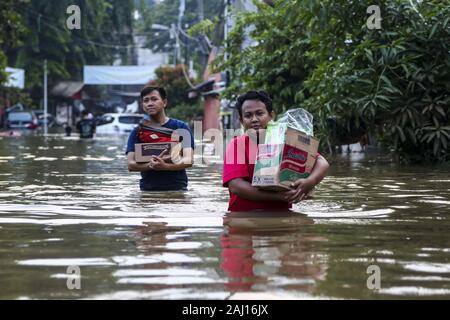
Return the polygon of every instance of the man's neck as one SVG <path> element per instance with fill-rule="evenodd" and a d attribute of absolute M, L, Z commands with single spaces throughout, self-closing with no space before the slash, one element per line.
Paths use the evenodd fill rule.
<path fill-rule="evenodd" d="M 245 133 L 254 143 L 259 144 L 264 144 L 266 131 L 265 129 L 261 129 L 257 130 L 249 129 L 251 130 L 247 130 Z"/>
<path fill-rule="evenodd" d="M 151 116 L 150 122 L 162 126 L 160 125 L 164 125 L 169 119 L 165 114 L 166 113 L 160 113 L 160 114 L 153 116 Z"/>

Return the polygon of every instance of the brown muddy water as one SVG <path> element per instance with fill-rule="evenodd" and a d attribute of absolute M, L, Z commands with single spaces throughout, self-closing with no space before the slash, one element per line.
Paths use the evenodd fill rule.
<path fill-rule="evenodd" d="M 315 198 L 295 206 L 292 214 L 227 214 L 228 191 L 221 187 L 221 163 L 199 165 L 187 172 L 190 179 L 189 192 L 142 193 L 138 187 L 139 174 L 127 172 L 124 152 L 126 137 L 98 137 L 92 142 L 55 134 L 45 138 L 41 136 L 24 136 L 17 138 L 0 138 L 0 299 L 310 299 L 357 299 L 450 298 L 450 167 L 400 167 L 383 156 L 356 154 L 329 159 L 332 165 L 329 175 L 317 190 Z M 79 270 L 82 278 L 74 278 L 71 270 Z M 80 289 L 68 287 L 68 283 L 81 285 Z"/>

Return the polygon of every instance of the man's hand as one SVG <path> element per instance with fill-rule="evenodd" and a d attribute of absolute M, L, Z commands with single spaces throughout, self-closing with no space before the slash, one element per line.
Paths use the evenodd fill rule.
<path fill-rule="evenodd" d="M 169 151 L 166 149 L 164 150 L 163 150 L 159 156 L 152 156 L 150 162 L 148 163 L 148 167 L 153 170 L 158 171 L 162 171 L 167 170 L 167 164 L 165 160 L 165 154 Z"/>
<path fill-rule="evenodd" d="M 314 182 L 307 178 L 308 179 L 299 179 L 293 183 L 291 185 L 292 190 L 287 192 L 287 196 L 286 200 L 290 203 L 297 203 L 305 199 L 307 196 L 315 186 Z"/>
<path fill-rule="evenodd" d="M 269 198 L 265 200 L 279 201 L 286 202 L 290 202 L 289 199 L 292 198 L 296 190 L 282 190 L 284 191 L 271 192 L 269 193 L 268 191 L 268 196 Z"/>

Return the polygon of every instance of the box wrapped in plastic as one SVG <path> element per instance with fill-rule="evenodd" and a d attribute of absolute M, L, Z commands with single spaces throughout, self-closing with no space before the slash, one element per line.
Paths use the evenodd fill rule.
<path fill-rule="evenodd" d="M 319 140 L 313 137 L 313 116 L 304 109 L 292 109 L 287 112 L 276 122 L 269 123 L 265 135 L 264 144 L 258 145 L 258 153 L 253 176 L 252 185 L 267 190 L 283 190 L 288 189 L 290 184 L 298 179 L 307 178 L 313 169 L 317 156 Z"/>

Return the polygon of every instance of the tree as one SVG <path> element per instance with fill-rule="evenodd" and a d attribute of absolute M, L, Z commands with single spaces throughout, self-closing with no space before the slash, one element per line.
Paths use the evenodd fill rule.
<path fill-rule="evenodd" d="M 409 161 L 431 160 L 445 161 L 450 159 L 450 110 L 449 106 L 450 78 L 450 26 L 449 22 L 450 1 L 411 1 L 389 0 L 380 5 L 382 16 L 382 29 L 373 31 L 367 27 L 367 9 L 374 1 L 349 1 L 331 0 L 321 1 L 299 0 L 293 1 L 277 0 L 272 6 L 256 1 L 259 11 L 255 13 L 244 13 L 237 18 L 236 26 L 230 35 L 226 53 L 230 54 L 230 59 L 223 63 L 223 57 L 216 62 L 220 68 L 231 72 L 232 80 L 228 95 L 248 89 L 266 89 L 273 97 L 278 113 L 293 107 L 304 107 L 314 114 L 318 134 L 323 144 L 330 146 L 357 142 L 361 136 L 370 133 L 383 141 L 385 146 L 398 152 L 402 159 Z M 241 48 L 247 33 L 256 42 L 252 46 Z"/>
<path fill-rule="evenodd" d="M 4 52 L 9 48 L 16 46 L 19 42 L 19 38 L 24 31 L 23 21 L 18 13 L 14 11 L 12 4 L 19 2 L 12 0 L 2 0 L 0 3 L 0 48 L 2 49 L 0 52 L 0 86 L 7 80 L 7 75 L 5 71 L 4 71 L 7 65 L 7 57 Z M 21 3 L 26 3 L 27 1 L 20 0 Z"/>
<path fill-rule="evenodd" d="M 180 42 L 180 49 L 182 60 L 193 60 L 198 74 L 202 73 L 207 61 L 210 49 L 202 36 L 191 37 L 187 35 L 187 30 L 194 25 L 200 22 L 202 19 L 217 20 L 218 27 L 207 34 L 211 43 L 218 45 L 222 43 L 223 39 L 223 22 L 224 2 L 221 0 L 186 0 L 186 8 L 181 23 L 182 31 L 177 32 Z M 173 24 L 178 27 L 180 0 L 158 2 L 149 8 L 151 10 L 141 10 L 143 18 L 139 25 L 139 31 L 148 34 L 148 38 L 147 47 L 156 52 L 168 52 L 173 54 L 176 42 L 173 34 L 167 30 L 156 30 L 152 29 L 152 24 L 157 24 L 169 27 Z"/>
<path fill-rule="evenodd" d="M 168 96 L 168 114 L 172 117 L 180 119 L 185 121 L 190 122 L 203 114 L 203 109 L 199 102 L 199 99 L 188 99 L 188 92 L 190 88 L 184 75 L 183 67 L 186 69 L 186 66 L 178 65 L 174 67 L 170 66 L 159 67 L 155 71 L 156 79 L 151 81 L 148 85 L 160 86 L 165 88 Z M 193 82 L 193 79 L 189 80 Z"/>
<path fill-rule="evenodd" d="M 62 80 L 82 80 L 83 66 L 87 64 L 110 64 L 120 56 L 125 62 L 129 54 L 128 46 L 132 44 L 132 14 L 134 6 L 132 0 L 92 0 L 88 1 L 80 0 L 75 1 L 69 0 L 52 1 L 40 0 L 33 0 L 30 2 L 14 2 L 13 9 L 22 16 L 28 32 L 20 37 L 21 45 L 17 46 L 11 46 L 6 52 L 12 65 L 26 69 L 27 75 L 26 87 L 30 92 L 34 101 L 38 102 L 42 96 L 43 60 L 48 59 L 49 79 L 50 86 Z M 82 11 L 81 30 L 67 30 L 66 21 L 69 16 L 66 11 L 70 5 L 78 5 Z"/>

